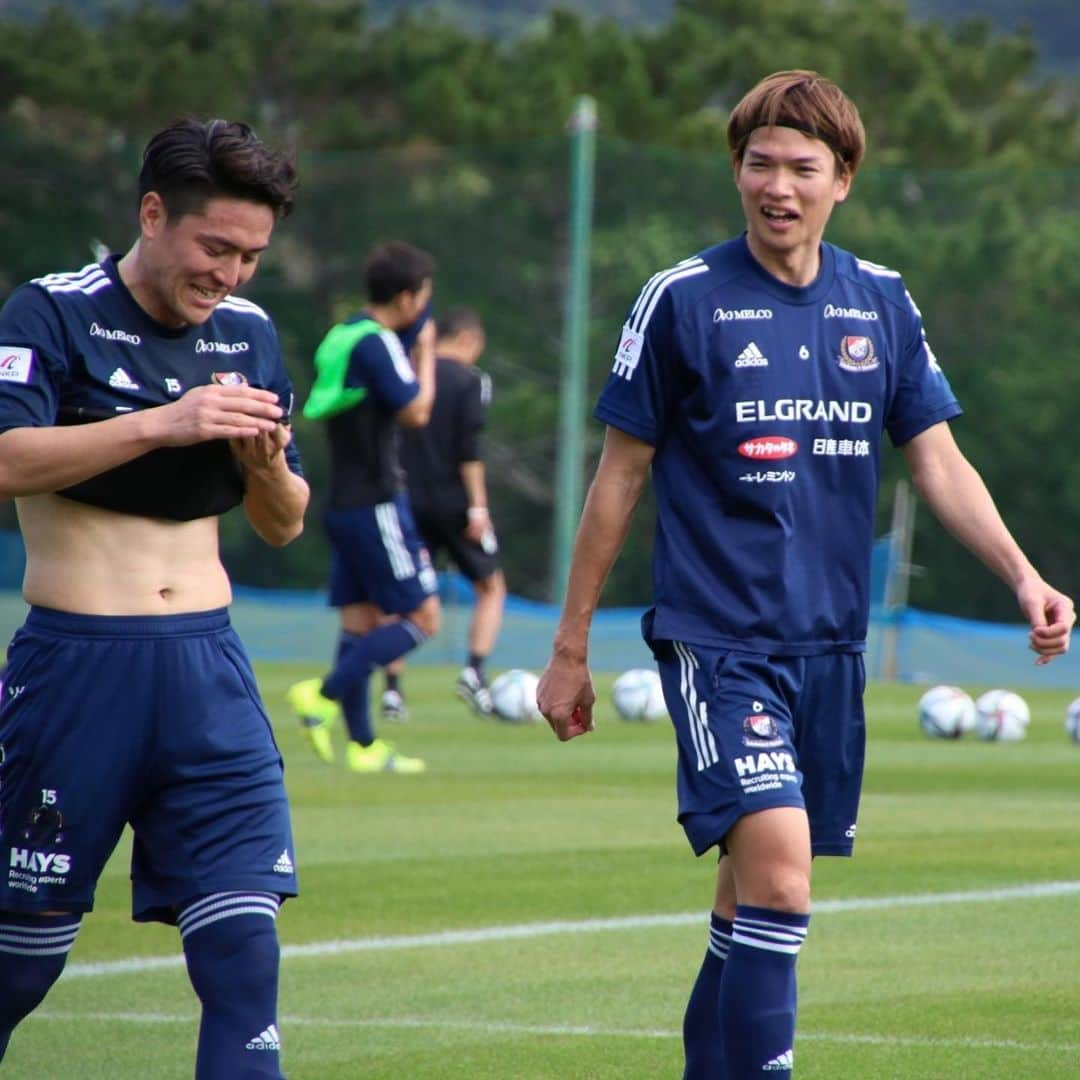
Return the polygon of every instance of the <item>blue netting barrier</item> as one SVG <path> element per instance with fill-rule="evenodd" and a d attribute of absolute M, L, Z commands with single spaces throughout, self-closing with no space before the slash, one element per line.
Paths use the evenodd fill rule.
<path fill-rule="evenodd" d="M 971 687 L 997 685 L 1013 688 L 1075 688 L 1080 694 L 1080 659 L 1074 653 L 1039 668 L 1027 648 L 1027 629 L 1023 625 L 985 623 L 911 609 L 888 617 L 875 608 L 866 654 L 869 677 L 924 684 L 947 682 Z M 231 618 L 254 660 L 288 660 L 324 665 L 333 653 L 337 635 L 337 616 L 322 593 L 236 588 Z M 494 669 L 517 667 L 539 670 L 546 662 L 559 612 L 555 606 L 510 597 L 507 603 L 502 632 L 491 662 Z M 591 664 L 595 671 L 614 672 L 651 664 L 651 657 L 639 634 L 640 609 L 602 609 L 596 614 L 591 640 Z M 410 663 L 461 664 L 465 656 L 472 593 L 466 581 L 447 574 L 440 579 L 444 605 L 442 630 L 433 640 L 410 656 Z M 7 642 L 25 616 L 26 607 L 16 591 L 0 591 L 0 641 Z"/>

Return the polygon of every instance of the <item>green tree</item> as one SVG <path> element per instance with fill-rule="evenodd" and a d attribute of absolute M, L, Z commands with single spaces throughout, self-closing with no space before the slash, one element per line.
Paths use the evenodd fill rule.
<path fill-rule="evenodd" d="M 831 228 L 834 241 L 902 271 L 922 307 L 931 341 L 972 419 L 957 423 L 958 436 L 997 494 L 1003 512 L 1039 565 L 1065 588 L 1080 588 L 1071 539 L 1080 523 L 1068 412 L 1075 378 L 1066 357 L 1077 330 L 1079 116 L 1075 81 L 1040 82 L 1032 36 L 993 34 L 985 21 L 952 25 L 915 21 L 899 0 L 681 0 L 667 21 L 623 23 L 558 10 L 499 41 L 412 6 L 343 0 L 191 0 L 170 5 L 136 2 L 86 22 L 59 5 L 34 22 L 0 17 L 0 125 L 7 196 L 0 212 L 0 290 L 45 271 L 82 264 L 95 237 L 120 250 L 131 242 L 138 151 L 149 134 L 180 113 L 248 118 L 270 140 L 296 148 L 303 178 L 297 214 L 283 225 L 251 291 L 276 317 L 297 389 L 307 390 L 312 349 L 341 307 L 358 302 L 359 266 L 371 242 L 399 235 L 432 250 L 440 260 L 439 303 L 475 304 L 488 321 L 496 391 L 488 440 L 495 502 L 512 589 L 546 595 L 567 219 L 566 122 L 577 94 L 588 92 L 600 102 L 589 391 L 600 389 L 625 309 L 649 274 L 742 228 L 726 151 L 725 119 L 737 99 L 759 76 L 783 66 L 817 67 L 841 83 L 863 108 L 869 139 L 868 161 Z M 984 572 L 923 515 L 915 553 L 928 572 L 914 584 L 916 603 L 957 613 L 1015 617 L 1007 590 L 988 590 Z M 317 524 L 284 555 L 264 552 L 236 514 L 226 524 L 225 553 L 241 581 L 311 586 L 323 579 L 326 554 Z M 639 603 L 648 595 L 649 507 L 645 507 L 606 593 L 607 602 Z M 316 493 L 325 490 L 325 454 L 319 429 L 297 420 L 296 431 Z M 888 483 L 902 470 L 897 455 L 886 455 Z M 589 435 L 594 456 L 602 433 L 593 424 Z"/>

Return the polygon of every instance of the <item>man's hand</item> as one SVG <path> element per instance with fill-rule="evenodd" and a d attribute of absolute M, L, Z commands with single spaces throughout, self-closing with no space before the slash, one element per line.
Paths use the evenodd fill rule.
<path fill-rule="evenodd" d="M 1029 647 L 1038 654 L 1035 664 L 1044 665 L 1050 662 L 1054 657 L 1068 652 L 1071 631 L 1076 619 L 1073 601 L 1037 577 L 1021 585 L 1017 590 L 1018 604 L 1030 624 Z"/>
<path fill-rule="evenodd" d="M 292 438 L 291 427 L 278 423 L 270 432 L 262 432 L 250 438 L 235 438 L 230 440 L 230 447 L 234 456 L 246 473 L 263 471 L 273 468 L 278 457 L 290 443 Z"/>
<path fill-rule="evenodd" d="M 177 401 L 165 406 L 145 411 L 146 422 L 161 428 L 154 431 L 160 446 L 185 446 L 216 439 L 253 439 L 261 435 L 272 435 L 284 413 L 273 392 L 245 385 L 227 386 L 214 384 L 195 387 L 187 392 Z"/>
<path fill-rule="evenodd" d="M 565 741 L 594 730 L 592 711 L 596 698 L 586 662 L 582 660 L 573 660 L 553 655 L 541 678 L 537 692 L 537 705 L 560 741 Z"/>
<path fill-rule="evenodd" d="M 411 355 L 414 363 L 418 363 L 421 358 L 426 355 L 434 357 L 436 341 L 436 330 L 435 319 L 428 317 L 419 333 L 413 346 Z"/>
<path fill-rule="evenodd" d="M 482 543 L 486 534 L 491 530 L 491 521 L 487 508 L 482 506 L 470 506 L 467 511 L 467 521 L 464 533 L 465 537 L 475 543 Z"/>

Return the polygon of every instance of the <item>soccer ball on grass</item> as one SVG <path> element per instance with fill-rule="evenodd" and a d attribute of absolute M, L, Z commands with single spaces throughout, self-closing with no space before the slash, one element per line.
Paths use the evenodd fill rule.
<path fill-rule="evenodd" d="M 1067 708 L 1065 715 L 1065 730 L 1067 735 L 1070 740 L 1076 743 L 1080 743 L 1080 696 L 1071 702 Z"/>
<path fill-rule="evenodd" d="M 530 671 L 515 668 L 502 673 L 494 679 L 489 688 L 493 711 L 498 718 L 510 723 L 530 723 L 537 722 L 543 718 L 537 706 L 536 698 L 539 681 L 538 677 Z"/>
<path fill-rule="evenodd" d="M 660 678 L 656 670 L 636 668 L 622 673 L 615 681 L 612 690 L 612 698 L 615 709 L 620 718 L 627 721 L 639 721 L 652 722 L 667 718 L 667 711 Z"/>
<path fill-rule="evenodd" d="M 974 729 L 976 722 L 976 705 L 971 696 L 958 687 L 950 685 L 938 685 L 926 691 L 918 701 L 918 719 L 921 730 L 930 738 L 955 739 Z"/>
<path fill-rule="evenodd" d="M 1025 738 L 1030 720 L 1030 711 L 1026 702 L 1016 693 L 1003 689 L 993 689 L 981 695 L 976 702 L 977 713 L 976 730 L 980 738 L 991 741 L 1018 741 Z"/>

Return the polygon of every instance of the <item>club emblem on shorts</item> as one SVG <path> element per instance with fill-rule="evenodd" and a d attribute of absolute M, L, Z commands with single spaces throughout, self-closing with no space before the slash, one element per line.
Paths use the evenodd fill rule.
<path fill-rule="evenodd" d="M 222 385 L 233 386 L 248 385 L 248 378 L 242 372 L 234 371 L 228 372 L 214 372 L 211 377 L 213 382 Z"/>
<path fill-rule="evenodd" d="M 855 372 L 863 372 L 875 369 L 880 365 L 872 341 L 868 336 L 854 335 L 842 337 L 838 363 L 842 369 Z"/>
<path fill-rule="evenodd" d="M 779 746 L 783 744 L 776 721 L 772 716 L 765 713 L 755 713 L 745 717 L 743 723 L 743 742 L 745 746 L 762 748 Z"/>
<path fill-rule="evenodd" d="M 20 840 L 36 848 L 47 847 L 63 842 L 63 818 L 61 813 L 55 806 L 43 804 L 32 809 L 27 817 L 26 825 L 20 833 Z"/>

